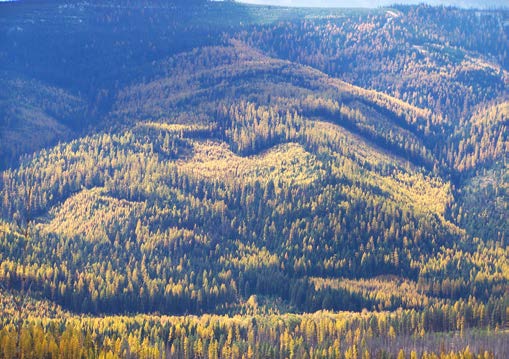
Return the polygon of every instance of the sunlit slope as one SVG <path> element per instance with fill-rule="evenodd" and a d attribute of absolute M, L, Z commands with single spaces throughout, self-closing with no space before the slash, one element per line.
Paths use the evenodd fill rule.
<path fill-rule="evenodd" d="M 20 156 L 80 135 L 109 127 L 106 117 L 118 92 L 126 86 L 157 78 L 161 73 L 161 68 L 153 65 L 179 53 L 202 47 L 223 44 L 225 35 L 249 24 L 270 24 L 276 21 L 302 19 L 312 13 L 318 16 L 327 16 L 331 11 L 274 8 L 251 6 L 230 2 L 184 1 L 169 1 L 151 0 L 142 2 L 111 1 L 74 3 L 74 2 L 42 0 L 0 2 L 0 61 L 2 88 L 0 92 L 0 166 L 4 168 L 17 164 Z M 367 11 L 339 10 L 332 11 L 339 16 L 348 16 Z"/>
<path fill-rule="evenodd" d="M 190 124 L 203 124 L 218 123 L 218 127 L 224 130 L 236 113 L 254 112 L 250 107 L 272 106 L 275 110 L 284 109 L 305 116 L 337 124 L 391 151 L 402 155 L 417 164 L 432 167 L 435 162 L 434 156 L 419 134 L 421 124 L 431 120 L 431 113 L 381 93 L 367 91 L 330 77 L 312 68 L 268 57 L 234 40 L 229 46 L 204 48 L 165 60 L 159 66 L 168 70 L 165 76 L 154 81 L 129 87 L 119 93 L 110 117 L 125 122 L 144 120 L 165 120 L 168 113 L 174 113 L 174 121 Z M 256 146 L 250 150 L 240 146 L 239 151 L 252 154 L 264 146 Z M 252 135 L 252 129 L 248 129 L 247 137 Z"/>
<path fill-rule="evenodd" d="M 487 201 L 478 201 L 477 185 L 501 180 L 503 168 L 500 162 L 507 147 L 505 102 L 502 95 L 463 120 L 465 128 L 449 128 L 443 114 L 419 107 L 421 103 L 353 85 L 294 59 L 278 59 L 224 33 L 206 46 L 165 52 L 119 71 L 130 76 L 99 92 L 93 106 L 83 105 L 92 93 L 81 96 L 36 82 L 9 82 L 11 88 L 20 88 L 19 103 L 41 109 L 55 118 L 54 128 L 71 131 L 65 121 L 80 112 L 89 134 L 77 131 L 54 146 L 43 149 L 2 173 L 0 198 L 6 230 L 2 240 L 2 261 L 9 264 L 1 274 L 3 281 L 18 287 L 24 275 L 34 282 L 34 293 L 75 312 L 108 313 L 237 313 L 245 311 L 252 295 L 258 295 L 263 308 L 273 305 L 283 311 L 352 310 L 404 307 L 415 308 L 454 299 L 487 300 L 486 293 L 501 297 L 506 291 L 506 255 L 492 243 L 495 231 L 477 231 L 480 221 L 472 221 L 464 214 L 468 206 L 482 219 L 485 204 L 494 212 L 493 223 L 503 223 L 504 192 L 489 193 Z M 365 289 L 374 283 L 375 290 L 393 293 L 395 282 L 409 287 L 404 297 L 384 298 L 370 295 Z M 470 196 L 456 176 L 463 171 L 479 171 L 484 167 L 499 166 L 472 178 Z M 17 233 L 29 221 L 33 234 L 28 241 Z M 47 98 L 63 102 L 56 110 L 41 99 Z M 447 163 L 442 160 L 442 145 L 452 153 Z M 451 139 L 436 143 L 437 133 Z M 43 141 L 35 147 L 46 145 L 56 138 Z M 392 283 L 377 283 L 379 276 Z M 498 258 L 494 265 L 487 265 L 492 257 Z M 34 87 L 34 96 L 24 96 Z M 31 255 L 20 255 L 27 247 Z"/>
<path fill-rule="evenodd" d="M 0 3 L 0 213 L 0 357 L 293 357 L 499 357 L 507 357 L 509 314 L 508 180 L 508 10 L 472 11 L 422 5 L 369 10 L 347 9 L 298 9 L 250 6 L 229 1 L 169 0 L 74 2 L 43 0 Z"/>
<path fill-rule="evenodd" d="M 4 216 L 12 219 L 15 212 L 24 213 L 26 184 L 33 183 L 32 209 L 37 221 L 38 242 L 32 246 L 31 264 L 27 268 L 38 292 L 75 311 L 112 312 L 157 310 L 167 312 L 233 310 L 253 293 L 276 298 L 300 310 L 316 308 L 315 299 L 302 299 L 296 290 L 300 287 L 311 293 L 321 290 L 307 285 L 307 276 L 348 277 L 360 278 L 377 274 L 396 274 L 416 280 L 423 261 L 461 238 L 461 231 L 446 220 L 445 209 L 452 198 L 449 183 L 425 173 L 396 143 L 380 141 L 369 133 L 370 124 L 380 123 L 402 134 L 410 134 L 369 99 L 348 88 L 339 93 L 326 85 L 327 77 L 314 71 L 311 80 L 306 68 L 299 68 L 265 78 L 275 86 L 260 83 L 263 93 L 251 90 L 238 97 L 226 96 L 221 88 L 233 90 L 237 80 L 223 76 L 220 87 L 201 85 L 196 91 L 219 97 L 219 105 L 206 104 L 194 113 L 192 98 L 163 108 L 164 116 L 141 116 L 148 121 L 136 121 L 128 106 L 133 100 L 126 101 L 112 117 L 131 119 L 118 127 L 117 133 L 88 136 L 40 152 L 18 169 L 4 172 L 2 193 Z M 60 274 L 49 283 L 38 274 L 39 268 L 52 268 Z M 159 89 L 146 104 L 165 103 Z M 16 252 L 6 252 L 6 259 L 16 262 Z M 337 308 L 338 302 L 324 301 L 326 307 Z M 358 307 L 369 302 L 357 301 L 348 308 Z M 267 71 L 263 61 L 258 61 L 259 71 Z M 255 104 L 253 94 L 267 99 Z M 290 82 L 298 76 L 302 77 L 298 86 Z M 5 241 L 20 241 L 20 237 L 12 236 Z M 205 279 L 214 283 L 208 291 Z M 150 112 L 159 106 L 145 107 Z M 292 93 L 279 93 L 284 88 Z"/>

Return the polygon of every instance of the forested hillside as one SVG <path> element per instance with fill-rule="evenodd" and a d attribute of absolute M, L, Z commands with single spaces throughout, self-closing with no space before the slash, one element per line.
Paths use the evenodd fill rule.
<path fill-rule="evenodd" d="M 103 2 L 32 2 L 0 3 L 0 199 L 0 357 L 135 357 L 280 358 L 461 357 L 503 358 L 509 355 L 508 137 L 509 99 L 509 10 L 478 11 L 420 5 L 369 10 L 290 9 L 221 2 L 142 1 L 110 0 Z"/>

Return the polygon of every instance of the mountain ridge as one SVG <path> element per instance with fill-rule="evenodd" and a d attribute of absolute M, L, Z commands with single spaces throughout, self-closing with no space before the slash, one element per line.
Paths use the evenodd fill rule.
<path fill-rule="evenodd" d="M 0 61 L 4 86 L 0 90 L 0 153 L 3 168 L 0 177 L 0 313 L 0 357 L 82 356 L 139 357 L 360 357 L 450 355 L 496 357 L 508 352 L 506 327 L 509 323 L 508 183 L 507 30 L 508 11 L 477 12 L 444 7 L 414 6 L 367 10 L 337 9 L 292 9 L 213 2 L 179 11 L 129 2 L 127 7 L 90 4 L 68 6 L 46 3 L 18 3 L 0 16 Z"/>

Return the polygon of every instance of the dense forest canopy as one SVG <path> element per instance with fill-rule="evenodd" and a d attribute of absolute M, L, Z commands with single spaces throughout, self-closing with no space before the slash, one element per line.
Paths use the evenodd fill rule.
<path fill-rule="evenodd" d="M 0 4 L 0 313 L 0 357 L 208 357 L 212 358 L 293 357 L 507 357 L 509 353 L 509 223 L 508 218 L 509 10 L 470 10 L 422 5 L 371 9 L 303 9 L 245 5 L 232 2 L 112 1 L 102 2 L 33 1 Z"/>

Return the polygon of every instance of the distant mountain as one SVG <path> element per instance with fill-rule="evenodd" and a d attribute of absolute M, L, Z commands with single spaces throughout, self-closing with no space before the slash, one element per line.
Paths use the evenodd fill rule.
<path fill-rule="evenodd" d="M 310 9 L 257 6 L 226 2 L 208 2 L 180 7 L 165 1 L 111 1 L 103 2 L 21 2 L 0 4 L 0 217 L 0 357 L 293 357 L 383 357 L 441 355 L 505 357 L 508 350 L 509 296 L 508 198 L 509 39 L 509 10 L 481 11 L 420 5 L 370 9 Z"/>
<path fill-rule="evenodd" d="M 503 0 L 491 0 L 487 1 L 469 0 L 465 1 L 457 0 L 434 0 L 422 1 L 416 0 L 396 1 L 380 0 L 376 1 L 358 0 L 321 0 L 317 1 L 301 0 L 239 0 L 239 2 L 261 5 L 288 6 L 295 7 L 337 7 L 356 8 L 360 7 L 367 8 L 371 8 L 391 6 L 396 4 L 403 5 L 411 5 L 426 4 L 434 6 L 454 6 L 462 8 L 492 9 L 497 8 L 507 8 L 508 6 L 507 2 Z"/>

